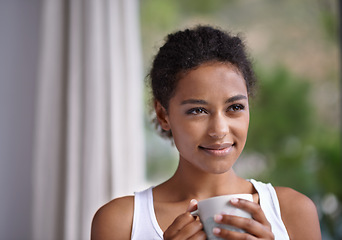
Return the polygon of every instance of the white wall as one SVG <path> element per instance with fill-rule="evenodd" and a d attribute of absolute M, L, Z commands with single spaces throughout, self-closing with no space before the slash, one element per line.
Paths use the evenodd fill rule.
<path fill-rule="evenodd" d="M 0 0 L 0 238 L 8 240 L 30 239 L 31 196 L 31 174 L 34 114 L 35 86 L 37 68 L 40 7 L 40 0 Z"/>

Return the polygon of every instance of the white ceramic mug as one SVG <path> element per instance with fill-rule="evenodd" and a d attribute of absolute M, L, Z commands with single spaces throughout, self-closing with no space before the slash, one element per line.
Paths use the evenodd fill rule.
<path fill-rule="evenodd" d="M 194 215 L 199 216 L 201 221 L 204 226 L 205 233 L 206 233 L 209 240 L 215 239 L 219 239 L 213 233 L 213 228 L 218 227 L 223 229 L 227 229 L 233 231 L 244 232 L 244 231 L 235 227 L 224 224 L 217 224 L 214 220 L 214 216 L 217 214 L 222 214 L 233 215 L 247 218 L 251 218 L 251 214 L 241 209 L 235 207 L 230 204 L 230 200 L 234 198 L 243 199 L 253 201 L 252 194 L 234 194 L 230 195 L 226 195 L 209 198 L 198 202 L 198 209 L 191 214 Z"/>

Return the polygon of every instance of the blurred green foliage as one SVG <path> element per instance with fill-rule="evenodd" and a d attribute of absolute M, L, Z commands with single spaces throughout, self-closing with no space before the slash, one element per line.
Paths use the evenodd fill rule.
<path fill-rule="evenodd" d="M 336 3 L 335 5 L 334 2 L 335 1 L 323 0 L 318 1 L 318 2 L 320 6 L 320 11 L 319 18 L 321 26 L 326 35 L 329 40 L 333 41 L 337 41 L 338 39 L 338 35 L 336 29 L 338 29 L 339 23 L 338 18 L 335 16 L 338 15 L 336 7 Z"/>
<path fill-rule="evenodd" d="M 260 177 L 266 181 L 270 181 L 277 185 L 284 185 L 292 187 L 307 194 L 312 196 L 317 193 L 332 192 L 342 200 L 342 189 L 340 186 L 342 179 L 341 168 L 342 170 L 340 129 L 329 126 L 319 120 L 318 116 L 310 99 L 311 87 L 307 80 L 298 78 L 282 67 L 274 68 L 271 73 L 266 73 L 261 70 L 257 70 L 258 78 L 262 80 L 257 97 L 251 100 L 251 117 L 248 140 L 245 149 L 248 152 L 259 152 L 266 156 L 270 168 L 263 173 Z"/>
<path fill-rule="evenodd" d="M 248 141 L 252 143 L 248 147 L 261 152 L 268 153 L 275 152 L 279 153 L 285 148 L 290 138 L 302 138 L 312 127 L 312 112 L 313 110 L 308 98 L 309 88 L 309 84 L 301 79 L 299 79 L 292 75 L 284 67 L 277 67 L 270 73 L 266 73 L 259 70 L 257 74 L 260 80 L 257 98 L 251 101 L 251 122 Z"/>
<path fill-rule="evenodd" d="M 174 24 L 178 21 L 180 8 L 179 4 L 175 1 L 159 0 L 161 1 L 151 0 L 141 0 L 142 6 L 142 13 L 141 11 L 143 21 L 146 22 L 146 27 L 152 29 L 162 30 L 163 29 L 168 29 L 174 26 Z"/>
<path fill-rule="evenodd" d="M 211 14 L 215 12 L 220 9 L 225 2 L 227 2 L 227 0 L 209 0 L 211 1 L 205 0 L 188 0 L 184 1 L 179 1 L 179 4 L 182 10 L 185 14 L 201 14 L 206 15 Z M 232 2 L 232 0 L 228 1 Z"/>
<path fill-rule="evenodd" d="M 314 124 L 315 119 L 312 107 L 309 101 L 309 84 L 301 79 L 299 79 L 292 75 L 285 68 L 279 67 L 269 73 L 265 73 L 259 70 L 257 78 L 262 79 L 257 99 L 251 102 L 251 116 L 248 140 L 245 151 L 258 152 L 266 156 L 268 168 L 260 177 L 266 181 L 270 181 L 277 185 L 287 185 L 302 190 L 306 189 L 304 184 L 308 178 L 311 183 L 312 178 L 308 177 L 308 169 L 303 166 L 305 160 L 310 153 L 310 145 L 306 145 L 306 139 L 308 139 Z"/>

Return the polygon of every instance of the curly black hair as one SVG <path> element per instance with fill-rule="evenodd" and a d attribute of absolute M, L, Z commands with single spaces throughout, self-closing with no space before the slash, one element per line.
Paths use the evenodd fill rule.
<path fill-rule="evenodd" d="M 183 73 L 193 69 L 205 63 L 214 62 L 229 63 L 234 65 L 242 74 L 246 82 L 248 95 L 253 95 L 256 80 L 252 64 L 246 52 L 244 44 L 240 37 L 231 35 L 223 30 L 209 26 L 198 26 L 194 28 L 176 32 L 168 35 L 165 43 L 160 49 L 154 59 L 149 75 L 151 82 L 152 91 L 154 100 L 159 102 L 168 111 L 169 101 L 174 94 L 177 84 Z M 154 121 L 162 136 L 172 139 L 172 135 L 171 131 L 164 131 L 154 119 Z"/>

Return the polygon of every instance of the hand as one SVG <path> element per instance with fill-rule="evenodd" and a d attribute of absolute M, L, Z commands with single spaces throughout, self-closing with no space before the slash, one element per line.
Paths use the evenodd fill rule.
<path fill-rule="evenodd" d="M 178 216 L 174 221 L 168 228 L 164 233 L 164 239 L 167 240 L 175 239 L 180 240 L 188 239 L 205 240 L 206 236 L 203 230 L 203 226 L 199 219 L 191 215 L 191 212 L 196 210 L 197 208 L 197 201 L 193 199 L 190 202 L 186 212 Z"/>
<path fill-rule="evenodd" d="M 245 218 L 229 215 L 216 215 L 215 220 L 217 223 L 230 225 L 246 231 L 246 233 L 243 233 L 226 230 L 227 229 L 214 228 L 213 232 L 215 235 L 224 239 L 237 239 L 245 239 L 254 240 L 259 239 L 270 240 L 274 240 L 274 236 L 271 230 L 271 225 L 267 220 L 260 206 L 256 203 L 241 199 L 235 199 L 230 201 L 232 205 L 248 212 L 252 214 L 252 219 Z"/>

